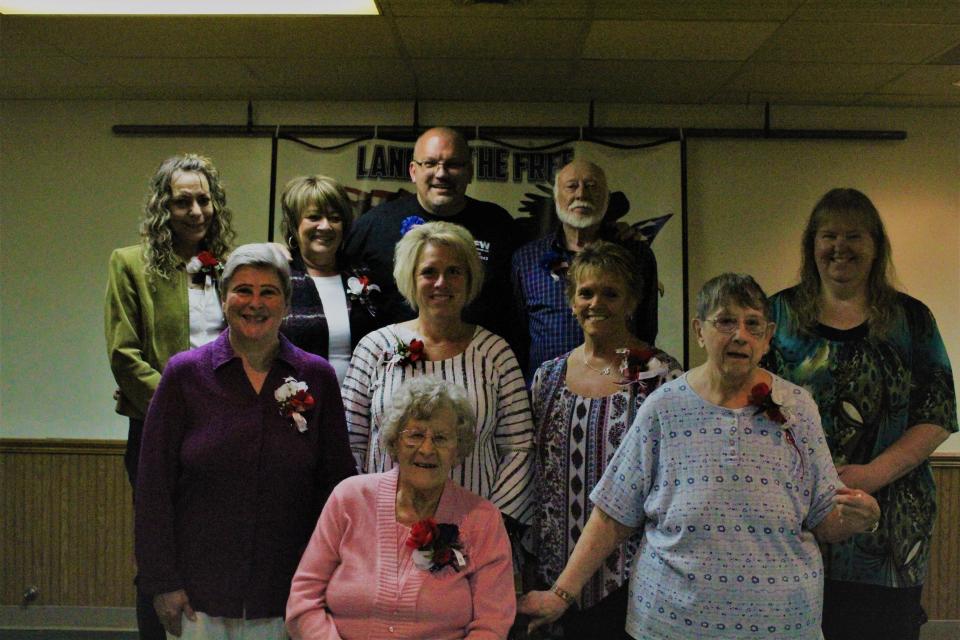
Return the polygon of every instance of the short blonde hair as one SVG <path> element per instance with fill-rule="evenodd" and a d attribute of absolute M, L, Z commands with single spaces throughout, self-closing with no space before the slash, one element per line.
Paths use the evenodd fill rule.
<path fill-rule="evenodd" d="M 480 292 L 483 283 L 484 273 L 472 234 L 461 225 L 440 221 L 435 221 L 416 226 L 409 230 L 396 246 L 393 275 L 399 291 L 415 311 L 418 307 L 416 299 L 416 272 L 424 247 L 429 244 L 451 248 L 465 267 L 467 278 L 467 295 L 466 304 L 472 302 Z"/>
<path fill-rule="evenodd" d="M 393 459 L 397 459 L 397 445 L 401 431 L 405 428 L 410 419 L 429 420 L 436 412 L 448 407 L 453 411 L 456 421 L 455 427 L 457 435 L 457 460 L 460 465 L 473 451 L 475 440 L 476 416 L 463 388 L 434 376 L 422 376 L 406 380 L 393 395 L 385 413 L 380 432 L 380 443 Z"/>

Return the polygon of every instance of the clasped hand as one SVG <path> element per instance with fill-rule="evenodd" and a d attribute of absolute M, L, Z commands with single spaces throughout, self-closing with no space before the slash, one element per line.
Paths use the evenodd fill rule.
<path fill-rule="evenodd" d="M 167 632 L 176 637 L 180 637 L 182 630 L 182 614 L 192 621 L 196 621 L 196 615 L 190 604 L 185 590 L 180 590 L 159 594 L 154 597 L 153 604 L 161 623 Z"/>
<path fill-rule="evenodd" d="M 549 624 L 557 620 L 564 614 L 568 607 L 567 602 L 551 591 L 532 591 L 522 595 L 518 601 L 518 613 L 530 616 L 531 620 L 528 626 L 528 633 L 532 632 L 539 627 Z"/>
<path fill-rule="evenodd" d="M 848 531 L 859 532 L 868 530 L 878 522 L 880 517 L 880 508 L 875 498 L 862 490 L 843 487 L 837 490 L 835 504 L 841 525 Z"/>

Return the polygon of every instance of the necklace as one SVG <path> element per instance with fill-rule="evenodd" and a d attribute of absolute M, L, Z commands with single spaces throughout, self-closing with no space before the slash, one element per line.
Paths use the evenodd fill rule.
<path fill-rule="evenodd" d="M 611 376 L 611 371 L 612 365 L 608 365 L 601 369 L 595 367 L 588 363 L 587 357 L 585 349 L 582 354 L 582 361 L 585 366 L 589 369 L 603 376 Z"/>

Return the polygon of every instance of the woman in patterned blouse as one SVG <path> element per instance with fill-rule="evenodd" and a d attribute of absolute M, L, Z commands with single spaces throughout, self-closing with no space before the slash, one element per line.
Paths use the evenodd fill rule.
<path fill-rule="evenodd" d="M 593 508 L 587 500 L 643 401 L 657 386 L 680 375 L 681 366 L 672 356 L 639 340 L 631 331 L 631 317 L 640 303 L 631 292 L 644 290 L 641 271 L 630 252 L 616 244 L 600 241 L 578 252 L 567 273 L 567 296 L 573 314 L 584 332 L 584 343 L 570 352 L 543 364 L 536 372 L 532 388 L 533 409 L 537 428 L 537 451 L 538 495 L 531 545 L 537 560 L 537 576 L 543 587 L 551 584 L 558 578 Z M 598 637 L 623 638 L 626 613 L 628 568 L 640 541 L 637 535 L 619 546 L 583 588 L 580 611 L 568 611 L 560 621 L 566 638 Z"/>
<path fill-rule="evenodd" d="M 533 473 L 533 426 L 527 390 L 515 355 L 503 339 L 480 326 L 465 323 L 460 315 L 481 289 L 483 271 L 472 235 L 461 226 L 442 221 L 413 226 L 396 246 L 394 275 L 399 291 L 419 315 L 413 320 L 387 326 L 366 335 L 355 349 L 342 389 L 352 449 L 362 472 L 388 471 L 393 465 L 388 452 L 379 445 L 379 433 L 386 407 L 397 388 L 408 378 L 429 374 L 463 387 L 476 413 L 476 438 L 472 453 L 452 470 L 452 476 L 461 486 L 493 502 L 507 518 L 508 529 L 516 522 L 527 524 L 532 517 Z M 509 303 L 509 295 L 505 293 L 504 304 Z"/>
<path fill-rule="evenodd" d="M 926 617 L 920 604 L 936 513 L 936 490 L 928 457 L 957 427 L 956 399 L 950 363 L 933 315 L 922 302 L 896 290 L 889 281 L 891 246 L 877 209 L 866 195 L 854 189 L 836 188 L 824 195 L 814 208 L 802 239 L 802 262 L 800 283 L 772 297 L 773 317 L 777 324 L 770 360 L 770 369 L 810 391 L 819 405 L 828 444 L 843 483 L 876 496 L 884 515 L 878 530 L 824 548 L 826 574 L 823 630 L 827 640 L 879 637 L 892 640 L 915 640 Z"/>
<path fill-rule="evenodd" d="M 520 602 L 520 611 L 534 616 L 533 627 L 558 618 L 617 545 L 636 531 L 643 531 L 631 572 L 625 631 L 632 637 L 656 640 L 683 638 L 763 638 L 819 640 L 822 603 L 823 565 L 817 542 L 835 542 L 876 525 L 880 516 L 877 502 L 867 493 L 842 487 L 832 463 L 815 405 L 809 393 L 757 366 L 769 346 L 774 328 L 766 295 L 749 275 L 723 274 L 706 283 L 698 296 L 694 331 L 708 361 L 656 390 L 640 408 L 635 419 L 590 497 L 596 505 L 566 567 L 549 590 L 530 593 Z"/>

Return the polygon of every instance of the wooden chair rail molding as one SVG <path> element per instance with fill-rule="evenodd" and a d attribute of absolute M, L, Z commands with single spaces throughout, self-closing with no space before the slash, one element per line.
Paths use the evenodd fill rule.
<path fill-rule="evenodd" d="M 3 560 L 3 570 L 0 574 L 0 605 L 20 605 L 25 588 L 34 584 L 41 592 L 35 604 L 42 606 L 132 607 L 134 603 L 132 580 L 134 575 L 132 509 L 131 493 L 123 465 L 124 442 L 111 440 L 0 439 L 0 532 L 0 556 Z M 924 605 L 931 620 L 960 620 L 960 453 L 940 453 L 933 456 L 932 463 L 939 494 L 939 511 L 928 578 L 924 591 Z"/>

